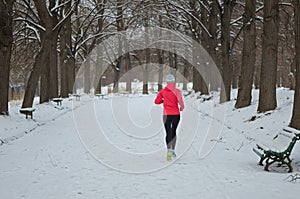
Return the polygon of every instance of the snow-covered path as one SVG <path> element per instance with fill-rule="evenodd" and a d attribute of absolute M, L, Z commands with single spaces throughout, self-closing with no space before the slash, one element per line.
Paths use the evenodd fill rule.
<path fill-rule="evenodd" d="M 139 174 L 124 172 L 103 165 L 99 160 L 94 158 L 95 155 L 88 152 L 80 139 L 81 132 L 77 132 L 75 122 L 72 111 L 67 111 L 56 119 L 47 122 L 21 138 L 0 146 L 0 188 L 1 198 L 8 199 L 24 198 L 33 199 L 84 198 L 88 199 L 101 198 L 223 198 L 233 199 L 248 198 L 262 199 L 271 198 L 276 199 L 287 198 L 295 198 L 300 193 L 299 184 L 286 181 L 290 174 L 278 172 L 264 172 L 262 168 L 257 165 L 258 157 L 251 151 L 255 138 L 267 136 L 269 131 L 279 128 L 288 120 L 287 115 L 290 110 L 288 104 L 284 102 L 289 93 L 282 91 L 282 108 L 252 123 L 245 121 L 255 114 L 255 106 L 238 111 L 231 109 L 233 103 L 229 103 L 225 123 L 221 137 L 212 141 L 217 143 L 212 152 L 203 159 L 199 159 L 199 150 L 212 121 L 213 112 L 211 110 L 213 106 L 212 102 L 204 102 L 199 104 L 199 112 L 192 108 L 197 107 L 196 98 L 191 97 L 184 99 L 188 107 L 183 113 L 178 137 L 179 157 L 172 164 L 164 163 L 165 154 L 161 153 L 162 161 L 165 166 L 156 171 Z M 108 137 L 116 145 L 121 149 L 134 153 L 139 152 L 159 151 L 164 145 L 164 134 L 160 124 L 155 120 L 152 129 L 157 129 L 156 134 L 149 138 L 141 139 L 134 139 L 137 132 L 128 137 L 122 128 L 131 128 L 121 124 L 116 115 L 111 112 L 104 112 L 111 109 L 112 100 L 123 100 L 127 103 L 132 103 L 132 113 L 131 118 L 139 124 L 137 126 L 145 126 L 151 114 L 161 116 L 160 108 L 152 108 L 154 95 L 128 98 L 119 96 L 111 97 L 107 100 L 85 100 L 77 110 L 92 105 L 97 110 L 96 117 L 103 122 L 99 124 Z M 182 132 L 190 132 L 193 128 L 195 117 L 199 117 L 199 128 L 201 132 L 197 133 L 195 139 L 186 152 L 180 149 L 180 142 L 184 144 L 186 135 Z M 298 145 L 292 156 L 295 160 L 293 164 L 295 172 L 300 171 L 300 145 Z M 142 114 L 143 110 L 147 111 L 151 107 L 150 114 Z M 260 127 L 265 127 L 259 132 Z M 144 136 L 150 135 L 145 132 Z"/>

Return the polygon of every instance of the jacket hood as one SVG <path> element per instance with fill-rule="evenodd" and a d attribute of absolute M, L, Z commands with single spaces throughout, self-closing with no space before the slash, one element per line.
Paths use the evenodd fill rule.
<path fill-rule="evenodd" d="M 170 90 L 174 90 L 176 87 L 175 88 L 175 83 L 171 82 L 167 83 L 167 84 L 166 88 Z"/>

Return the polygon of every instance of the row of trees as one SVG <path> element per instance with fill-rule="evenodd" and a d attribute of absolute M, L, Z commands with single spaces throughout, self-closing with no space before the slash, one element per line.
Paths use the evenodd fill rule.
<path fill-rule="evenodd" d="M 221 72 L 224 85 L 220 87 L 220 83 L 210 78 L 206 82 L 204 77 L 183 58 L 175 52 L 169 52 L 158 49 L 147 48 L 141 52 L 125 53 L 121 50 L 129 47 L 130 43 L 124 39 L 117 44 L 117 50 L 115 57 L 107 59 L 99 57 L 101 63 L 108 63 L 111 67 L 107 73 L 114 83 L 114 92 L 118 91 L 117 83 L 121 75 L 137 65 L 145 64 L 144 70 L 147 71 L 151 61 L 160 65 L 158 79 L 161 89 L 162 75 L 161 65 L 166 64 L 175 69 L 188 79 L 193 81 L 194 90 L 205 94 L 212 90 L 217 90 L 221 87 L 221 102 L 225 102 L 231 99 L 231 88 L 238 87 L 238 94 L 235 107 L 240 108 L 250 105 L 253 85 L 260 90 L 258 111 L 263 112 L 275 109 L 277 105 L 276 98 L 276 85 L 283 85 L 295 89 L 295 96 L 293 114 L 291 126 L 300 129 L 300 105 L 299 48 L 299 0 L 221 0 L 190 0 L 186 1 L 172 0 L 142 0 L 0 0 L 0 96 L 0 114 L 8 114 L 8 97 L 9 77 L 16 77 L 25 82 L 26 89 L 22 107 L 31 107 L 37 88 L 39 88 L 40 102 L 45 102 L 56 96 L 68 97 L 68 93 L 73 93 L 73 87 L 78 66 L 85 61 L 87 66 L 96 62 L 88 56 L 96 46 L 106 39 L 113 35 L 121 35 L 119 32 L 140 27 L 158 27 L 173 30 L 189 36 L 201 44 L 210 55 Z M 145 71 L 143 92 L 148 93 L 148 76 Z M 85 78 L 89 79 L 91 71 L 85 70 Z M 197 58 L 196 50 L 186 51 Z M 90 92 L 90 86 L 85 86 L 85 92 Z M 129 80 L 127 89 L 131 89 Z M 9 70 L 14 72 L 9 76 Z"/>

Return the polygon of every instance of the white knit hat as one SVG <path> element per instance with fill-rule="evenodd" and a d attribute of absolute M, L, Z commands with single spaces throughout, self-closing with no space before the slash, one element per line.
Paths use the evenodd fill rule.
<path fill-rule="evenodd" d="M 169 73 L 166 77 L 166 82 L 175 82 L 175 79 L 174 75 L 170 74 Z"/>

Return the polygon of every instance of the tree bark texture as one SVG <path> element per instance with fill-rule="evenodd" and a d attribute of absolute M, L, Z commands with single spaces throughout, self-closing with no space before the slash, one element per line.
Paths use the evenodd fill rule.
<path fill-rule="evenodd" d="M 264 0 L 264 23 L 262 39 L 262 62 L 260 80 L 259 103 L 258 108 L 258 112 L 263 112 L 273 110 L 277 107 L 276 96 L 276 86 L 277 64 L 278 38 L 279 26 L 278 16 L 279 12 L 279 4 L 278 0 Z"/>
<path fill-rule="evenodd" d="M 90 57 L 87 56 L 85 61 L 84 64 L 84 68 L 85 66 L 84 71 L 84 93 L 85 93 L 89 94 L 91 89 L 91 62 Z"/>
<path fill-rule="evenodd" d="M 12 16 L 14 0 L 10 0 L 5 3 L 3 2 L 5 1 L 0 0 L 0 115 L 8 115 L 9 113 L 8 107 L 9 95 L 9 83 L 10 63 L 12 49 L 13 35 L 13 16 Z"/>
<path fill-rule="evenodd" d="M 218 60 L 217 53 L 216 51 L 218 43 L 217 34 L 218 15 L 218 5 L 217 0 L 213 0 L 211 4 L 211 6 L 209 14 L 209 31 L 211 35 L 211 37 L 209 40 L 209 47 L 208 51 L 210 55 L 214 61 L 216 65 L 220 68 L 219 66 L 220 64 L 220 60 Z M 210 74 L 210 90 L 213 91 L 217 91 L 220 86 L 221 82 L 217 82 L 216 80 L 212 78 L 214 74 Z"/>
<path fill-rule="evenodd" d="M 64 98 L 67 98 L 68 96 L 68 76 L 67 69 L 69 60 L 68 55 L 70 55 L 70 49 L 67 43 L 68 32 L 67 29 L 67 25 L 63 27 L 60 33 L 60 52 L 59 56 L 60 60 L 59 62 L 60 74 L 60 96 Z"/>
<path fill-rule="evenodd" d="M 295 18 L 295 46 L 296 54 L 295 52 L 296 72 L 296 84 L 294 98 L 293 110 L 290 126 L 299 130 L 300 130 L 300 1 L 298 0 L 294 0 L 293 2 L 294 6 Z"/>
<path fill-rule="evenodd" d="M 201 82 L 200 87 L 201 94 L 208 94 L 209 92 L 208 87 L 210 83 L 210 78 L 208 77 L 205 78 L 209 81 L 207 82 L 205 82 L 203 77 L 201 76 L 204 74 L 200 74 L 200 79 L 199 81 Z M 202 47 L 207 51 L 209 52 L 209 41 L 210 39 L 208 35 L 203 31 L 201 31 L 200 37 Z M 203 24 L 207 27 L 208 25 L 208 11 L 204 8 L 202 8 L 201 11 L 201 17 L 200 17 Z M 204 69 L 207 70 L 207 71 L 205 71 L 205 74 L 207 74 L 208 69 L 207 69 L 207 67 Z M 203 1 L 203 4 L 206 4 L 207 2 L 208 1 Z"/>
<path fill-rule="evenodd" d="M 40 94 L 40 103 L 47 102 L 52 97 L 56 97 L 58 94 L 58 88 L 54 88 L 58 86 L 57 77 L 57 54 L 56 48 L 58 37 L 58 30 L 53 30 L 53 29 L 57 22 L 57 17 L 55 20 L 56 15 L 50 15 L 48 11 L 46 3 L 42 1 L 35 0 L 34 2 L 37 9 L 40 22 L 40 25 L 44 27 L 44 30 L 40 30 L 41 44 L 40 50 L 37 56 L 36 56 L 33 70 L 30 76 L 26 87 L 25 94 L 22 107 L 31 107 L 33 103 L 36 88 L 38 83 L 39 77 L 41 77 Z M 50 7 L 55 5 L 50 1 Z"/>
<path fill-rule="evenodd" d="M 253 78 L 255 66 L 256 51 L 256 27 L 255 23 L 256 9 L 256 0 L 246 0 L 246 5 L 244 14 L 243 19 L 244 31 L 243 29 L 244 37 L 242 57 L 242 62 L 241 75 L 239 81 L 239 85 L 237 101 L 235 105 L 236 108 L 242 108 L 250 105 L 252 97 L 252 92 Z"/>
<path fill-rule="evenodd" d="M 221 87 L 220 102 L 222 103 L 230 100 L 231 96 L 231 91 L 232 71 L 230 51 L 230 21 L 233 8 L 235 4 L 235 1 L 231 0 L 225 0 L 224 3 L 223 12 L 221 15 L 221 45 L 222 51 L 221 55 L 222 63 L 222 75 L 224 84 L 224 88 L 223 86 Z"/>
<path fill-rule="evenodd" d="M 158 73 L 158 91 L 162 90 L 163 88 L 162 84 L 163 82 L 163 62 L 164 64 L 163 58 L 164 54 L 162 50 L 158 49 L 157 48 L 158 63 L 159 63 L 158 68 L 159 66 Z"/>

